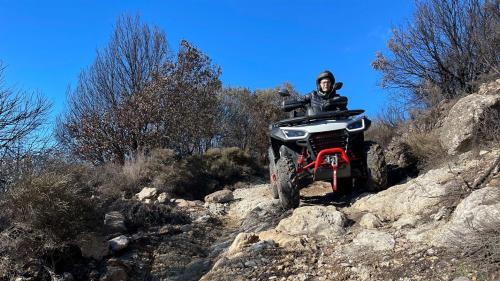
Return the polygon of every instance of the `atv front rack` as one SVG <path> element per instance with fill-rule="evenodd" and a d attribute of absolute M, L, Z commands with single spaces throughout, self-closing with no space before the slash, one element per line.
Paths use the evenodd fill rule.
<path fill-rule="evenodd" d="M 303 154 L 299 155 L 297 170 L 298 174 L 306 170 L 311 169 L 314 165 L 314 177 L 317 170 L 320 166 L 330 165 L 332 169 L 332 189 L 334 192 L 337 191 L 337 172 L 339 164 L 343 164 L 350 165 L 350 160 L 343 148 L 327 148 L 329 149 L 324 149 L 319 152 L 316 158 L 316 160 L 304 166 L 305 162 L 305 155 Z M 330 158 L 329 156 L 334 156 Z M 324 160 L 328 158 L 327 161 Z"/>
<path fill-rule="evenodd" d="M 273 127 L 290 126 L 308 123 L 314 121 L 347 118 L 353 116 L 359 115 L 365 112 L 364 110 L 340 110 L 338 111 L 334 111 L 324 112 L 313 115 L 297 117 L 282 120 L 277 122 L 272 125 Z"/>

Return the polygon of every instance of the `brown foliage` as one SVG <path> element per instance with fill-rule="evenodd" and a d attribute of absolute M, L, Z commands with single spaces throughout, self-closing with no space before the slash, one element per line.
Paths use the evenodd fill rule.
<path fill-rule="evenodd" d="M 287 114 L 280 109 L 282 99 L 277 93 L 278 88 L 264 89 L 259 89 L 253 92 L 244 88 L 225 88 L 220 95 L 220 146 L 230 147 L 237 146 L 251 155 L 260 161 L 264 163 L 269 145 L 269 124 L 278 120 L 286 118 Z M 298 95 L 294 90 L 292 84 L 284 84 L 294 96 Z"/>
<path fill-rule="evenodd" d="M 110 42 L 104 50 L 98 52 L 96 60 L 89 69 L 82 71 L 76 88 L 68 92 L 68 110 L 60 119 L 57 132 L 58 140 L 73 153 L 82 159 L 97 163 L 112 161 L 122 164 L 129 158 L 133 158 L 138 152 L 150 150 L 154 148 L 173 148 L 179 156 L 183 156 L 205 150 L 210 146 L 215 133 L 214 125 L 217 107 L 215 94 L 220 87 L 220 70 L 212 64 L 209 58 L 186 41 L 181 42 L 179 51 L 175 59 L 169 53 L 164 33 L 160 30 L 141 23 L 139 18 L 123 17 L 119 19 Z"/>

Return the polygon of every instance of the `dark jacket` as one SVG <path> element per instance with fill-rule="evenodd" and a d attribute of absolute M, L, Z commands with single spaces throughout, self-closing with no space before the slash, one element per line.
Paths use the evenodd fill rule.
<path fill-rule="evenodd" d="M 328 100 L 334 97 L 339 95 L 334 92 L 336 91 L 332 91 L 330 94 L 324 95 L 319 94 L 317 90 L 315 90 L 310 93 L 305 95 L 303 98 L 303 100 L 309 103 L 312 111 L 315 113 L 319 113 L 322 112 L 327 111 L 326 104 Z"/>

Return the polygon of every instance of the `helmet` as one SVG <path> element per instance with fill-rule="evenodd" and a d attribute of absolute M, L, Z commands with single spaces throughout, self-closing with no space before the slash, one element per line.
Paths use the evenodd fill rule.
<path fill-rule="evenodd" d="M 333 89 L 333 85 L 335 84 L 335 80 L 334 76 L 330 71 L 326 70 L 325 70 L 318 75 L 316 79 L 316 85 L 319 92 L 320 88 L 320 81 L 325 78 L 330 79 L 332 86 L 332 91 Z"/>

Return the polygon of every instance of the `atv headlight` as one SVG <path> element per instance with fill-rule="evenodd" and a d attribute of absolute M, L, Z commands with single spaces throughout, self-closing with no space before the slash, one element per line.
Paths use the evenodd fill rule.
<path fill-rule="evenodd" d="M 363 130 L 365 127 L 364 118 L 357 120 L 348 124 L 346 128 L 348 132 L 349 131 L 356 131 Z"/>
<path fill-rule="evenodd" d="M 306 132 L 305 131 L 295 130 L 283 130 L 283 132 L 286 136 L 288 138 L 300 138 L 306 136 Z"/>

